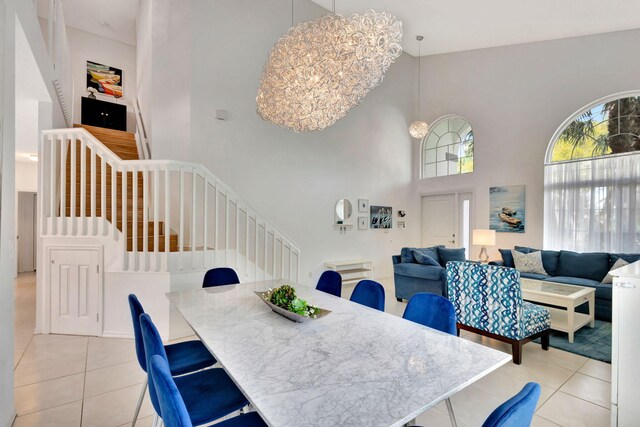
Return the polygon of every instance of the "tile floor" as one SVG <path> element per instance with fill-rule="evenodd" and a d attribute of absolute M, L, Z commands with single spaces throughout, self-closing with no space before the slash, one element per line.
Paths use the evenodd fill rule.
<path fill-rule="evenodd" d="M 130 425 L 144 377 L 137 364 L 132 340 L 58 335 L 33 335 L 35 316 L 35 274 L 25 274 L 16 279 L 15 350 L 15 397 L 18 416 L 13 426 L 114 427 Z M 451 399 L 460 426 L 479 426 L 494 408 L 520 390 L 526 382 L 535 381 L 542 385 L 542 393 L 532 426 L 587 426 L 594 427 L 610 425 L 610 390 L 611 372 L 610 365 L 551 348 L 548 352 L 542 351 L 539 345 L 532 343 L 525 345 L 522 365 L 508 364 L 466 388 Z M 446 406 L 442 403 L 418 418 L 418 425 L 450 426 Z M 392 280 L 384 280 L 387 296 L 386 311 L 401 316 L 406 304 L 395 302 Z M 466 332 L 462 337 L 509 352 L 509 347 L 505 344 Z M 137 426 L 144 427 L 151 425 L 153 410 L 148 400 L 143 405 Z M 345 287 L 343 294 L 350 295 L 352 288 Z"/>

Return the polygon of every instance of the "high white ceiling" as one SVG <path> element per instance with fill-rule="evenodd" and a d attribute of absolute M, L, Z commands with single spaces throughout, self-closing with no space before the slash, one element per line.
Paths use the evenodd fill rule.
<path fill-rule="evenodd" d="M 372 9 L 379 11 L 387 10 L 402 20 L 404 29 L 403 50 L 416 57 L 418 53 L 418 43 L 415 35 L 424 35 L 420 55 L 428 55 L 541 41 L 631 29 L 640 28 L 640 0 L 531 0 L 527 1 L 513 0 L 336 0 L 336 13 L 347 15 Z M 333 0 L 311 0 L 330 10 Z"/>
<path fill-rule="evenodd" d="M 62 3 L 66 25 L 107 38 L 131 45 L 136 45 L 136 24 L 139 0 L 111 0 L 107 2 L 98 0 L 62 0 Z M 48 0 L 38 0 L 38 12 L 41 17 L 47 17 Z"/>

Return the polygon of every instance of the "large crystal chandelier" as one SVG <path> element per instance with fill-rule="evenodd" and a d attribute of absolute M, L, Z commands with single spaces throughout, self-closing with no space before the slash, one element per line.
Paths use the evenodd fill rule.
<path fill-rule="evenodd" d="M 264 66 L 256 100 L 258 114 L 266 121 L 299 132 L 322 130 L 346 115 L 349 110 L 360 102 L 369 91 L 381 83 L 385 72 L 394 60 L 401 56 L 402 22 L 388 12 L 378 13 L 372 10 L 360 15 L 356 14 L 349 18 L 334 13 L 326 15 L 316 20 L 301 23 L 293 27 L 274 45 Z"/>
<path fill-rule="evenodd" d="M 420 139 L 424 138 L 428 132 L 428 125 L 425 121 L 419 120 L 415 120 L 410 124 L 409 131 L 410 134 L 413 138 Z M 421 53 L 420 46 L 424 36 L 418 35 L 416 39 L 419 45 L 418 62 L 418 93 L 417 91 L 418 99 L 418 114 L 420 114 L 420 99 L 421 93 L 420 89 L 421 77 L 421 70 L 420 66 L 421 62 Z"/>

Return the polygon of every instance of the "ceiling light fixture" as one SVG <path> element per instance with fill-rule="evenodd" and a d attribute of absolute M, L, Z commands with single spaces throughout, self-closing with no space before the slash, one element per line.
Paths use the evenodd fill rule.
<path fill-rule="evenodd" d="M 304 22 L 290 28 L 286 34 L 274 45 L 264 66 L 256 99 L 258 113 L 263 120 L 299 132 L 322 130 L 346 115 L 351 108 L 359 104 L 368 92 L 380 84 L 387 69 L 401 54 L 402 22 L 388 12 L 378 13 L 372 10 L 360 15 L 356 14 L 348 18 L 335 14 L 335 1 L 333 2 L 333 12 L 313 21 Z"/>
<path fill-rule="evenodd" d="M 428 125 L 425 121 L 419 120 L 415 120 L 410 124 L 409 131 L 410 134 L 413 138 L 420 139 L 424 138 L 428 132 Z M 421 76 L 421 50 L 420 52 L 421 41 L 423 40 L 423 36 L 419 35 L 415 37 L 419 44 L 418 65 L 418 115 L 420 115 L 420 100 L 421 94 L 420 90 Z"/>

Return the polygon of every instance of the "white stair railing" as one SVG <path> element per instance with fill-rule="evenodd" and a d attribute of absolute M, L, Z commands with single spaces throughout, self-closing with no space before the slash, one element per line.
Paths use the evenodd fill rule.
<path fill-rule="evenodd" d="M 296 244 L 264 220 L 201 164 L 167 160 L 122 160 L 85 129 L 61 129 L 43 131 L 39 149 L 39 178 L 42 191 L 41 228 L 43 237 L 86 237 L 103 240 L 105 247 L 105 264 L 111 271 L 196 271 L 222 265 L 233 267 L 244 280 L 288 279 L 297 281 L 299 277 L 300 250 Z"/>

